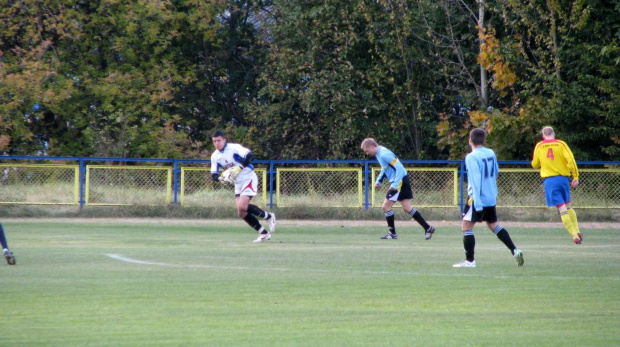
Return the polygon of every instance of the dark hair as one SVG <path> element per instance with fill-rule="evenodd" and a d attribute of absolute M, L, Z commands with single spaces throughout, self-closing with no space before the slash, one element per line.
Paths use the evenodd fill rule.
<path fill-rule="evenodd" d="M 470 133 L 470 138 L 473 144 L 476 145 L 483 145 L 485 141 L 486 135 L 486 131 L 480 128 L 475 128 L 477 129 L 473 129 Z"/>
<path fill-rule="evenodd" d="M 212 135 L 212 137 L 222 137 L 226 138 L 226 137 L 224 132 L 220 130 L 216 130 Z"/>

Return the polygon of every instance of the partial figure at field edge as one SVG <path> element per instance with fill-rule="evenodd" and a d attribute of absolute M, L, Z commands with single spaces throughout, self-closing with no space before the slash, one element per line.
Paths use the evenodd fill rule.
<path fill-rule="evenodd" d="M 3 251 L 3 255 L 7 261 L 8 265 L 14 265 L 16 264 L 16 260 L 14 255 L 13 254 L 10 250 L 4 233 L 4 230 L 1 223 L 0 226 L 0 244 L 2 247 Z"/>

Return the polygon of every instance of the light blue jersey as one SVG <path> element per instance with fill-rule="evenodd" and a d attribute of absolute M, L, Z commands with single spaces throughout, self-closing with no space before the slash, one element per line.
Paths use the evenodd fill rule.
<path fill-rule="evenodd" d="M 399 189 L 402 182 L 403 177 L 407 174 L 405 168 L 393 152 L 383 146 L 379 146 L 376 154 L 376 158 L 380 165 L 382 169 L 377 178 L 376 183 L 379 186 L 385 177 L 391 184 L 391 188 Z"/>
<path fill-rule="evenodd" d="M 498 191 L 496 182 L 499 170 L 496 156 L 493 150 L 483 147 L 478 147 L 468 154 L 465 159 L 468 181 L 468 194 L 473 200 L 474 207 L 476 211 L 480 211 L 485 207 L 491 207 L 496 205 L 496 200 Z"/>

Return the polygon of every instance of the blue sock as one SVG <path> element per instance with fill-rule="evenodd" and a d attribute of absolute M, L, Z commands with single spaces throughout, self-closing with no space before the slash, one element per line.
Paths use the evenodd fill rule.
<path fill-rule="evenodd" d="M 8 249 L 8 245 L 4 234 L 4 231 L 1 224 L 0 225 L 0 243 L 2 246 L 2 248 L 4 248 Z"/>

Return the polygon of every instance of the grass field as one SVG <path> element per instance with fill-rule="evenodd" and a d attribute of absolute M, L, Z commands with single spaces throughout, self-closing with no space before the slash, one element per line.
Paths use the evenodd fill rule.
<path fill-rule="evenodd" d="M 30 220 L 3 221 L 10 245 L 17 258 L 17 266 L 0 265 L 0 346 L 379 346 L 620 346 L 620 226 L 603 229 L 583 229 L 584 245 L 574 245 L 566 232 L 556 224 L 539 228 L 508 227 L 514 241 L 525 254 L 525 266 L 519 269 L 509 252 L 489 230 L 477 226 L 477 269 L 452 269 L 463 256 L 461 231 L 455 224 L 441 226 L 431 241 L 424 241 L 421 228 L 411 222 L 397 222 L 399 240 L 379 240 L 386 230 L 382 223 L 355 225 L 331 222 L 323 228 L 314 223 L 281 221 L 271 241 L 261 244 L 252 243 L 256 233 L 239 221 L 222 222 L 63 220 Z"/>

